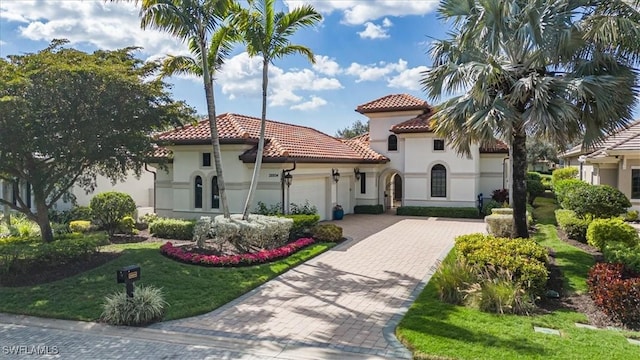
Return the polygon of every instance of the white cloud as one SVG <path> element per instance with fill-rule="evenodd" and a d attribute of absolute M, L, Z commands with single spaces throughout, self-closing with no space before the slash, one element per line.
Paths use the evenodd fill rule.
<path fill-rule="evenodd" d="M 316 10 L 322 13 L 329 14 L 336 10 L 343 13 L 343 22 L 350 25 L 362 25 L 369 21 L 375 20 L 387 16 L 425 15 L 432 12 L 437 9 L 439 0 L 408 0 L 404 1 L 390 0 L 288 0 L 283 0 L 290 10 L 305 4 L 310 4 L 314 6 Z"/>
<path fill-rule="evenodd" d="M 89 44 L 101 49 L 113 49 L 131 46 L 138 46 L 143 47 L 142 53 L 152 58 L 156 58 L 169 54 L 183 54 L 187 53 L 186 45 L 173 38 L 169 34 L 150 29 L 146 30 L 141 30 L 138 10 L 134 4 L 126 2 L 119 2 L 115 3 L 99 1 L 65 1 L 53 0 L 25 1 L 4 1 L 0 3 L 0 16 L 3 20 L 23 23 L 18 30 L 21 36 L 30 40 L 43 41 L 50 41 L 55 38 L 67 38 L 71 44 Z"/>
<path fill-rule="evenodd" d="M 388 86 L 394 88 L 399 88 L 413 90 L 417 90 L 421 89 L 420 80 L 423 72 L 429 69 L 425 66 L 418 66 L 418 67 L 406 69 L 388 80 Z"/>
<path fill-rule="evenodd" d="M 335 78 L 323 77 L 310 69 L 299 69 L 286 71 L 272 64 L 269 68 L 269 105 L 276 106 L 294 105 L 303 101 L 303 97 L 297 93 L 304 90 L 312 92 L 339 89 L 343 87 L 339 80 Z M 239 97 L 261 97 L 262 81 L 262 57 L 249 57 L 247 53 L 243 52 L 227 60 L 217 77 L 217 84 L 222 88 L 222 93 L 232 99 Z"/>
<path fill-rule="evenodd" d="M 7 42 L 0 40 L 0 46 L 8 44 L 7 43 Z"/>
<path fill-rule="evenodd" d="M 312 69 L 322 74 L 330 76 L 334 76 L 342 71 L 339 64 L 332 58 L 327 57 L 329 56 L 315 55 L 315 64 L 313 64 Z"/>
<path fill-rule="evenodd" d="M 392 26 L 393 24 L 389 19 L 385 17 L 383 20 L 382 25 L 382 26 L 387 28 Z"/>
<path fill-rule="evenodd" d="M 361 38 L 378 39 L 389 38 L 387 31 L 383 26 L 377 25 L 371 22 L 365 22 L 365 28 L 362 32 L 358 32 L 358 34 Z"/>
<path fill-rule="evenodd" d="M 397 63 L 392 63 L 380 62 L 376 64 L 364 65 L 357 63 L 352 63 L 345 71 L 346 74 L 357 77 L 356 82 L 380 80 L 390 74 L 403 72 L 407 67 L 407 60 L 399 59 Z"/>
<path fill-rule="evenodd" d="M 319 97 L 315 96 L 311 96 L 311 100 L 310 100 L 306 102 L 291 106 L 290 109 L 295 110 L 307 111 L 316 109 L 327 104 L 327 101 Z"/>

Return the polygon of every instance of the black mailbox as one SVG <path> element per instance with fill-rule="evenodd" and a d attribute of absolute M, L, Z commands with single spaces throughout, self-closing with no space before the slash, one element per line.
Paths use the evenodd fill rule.
<path fill-rule="evenodd" d="M 140 279 L 140 266 L 136 265 L 129 265 L 131 266 L 124 267 L 118 270 L 117 271 L 117 283 L 123 283 L 135 281 Z"/>

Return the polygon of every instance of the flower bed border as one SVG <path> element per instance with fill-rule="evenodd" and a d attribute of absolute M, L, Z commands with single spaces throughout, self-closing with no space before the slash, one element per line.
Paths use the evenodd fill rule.
<path fill-rule="evenodd" d="M 223 267 L 248 266 L 265 263 L 287 257 L 316 242 L 313 238 L 301 238 L 282 247 L 266 250 L 262 250 L 256 253 L 222 256 L 197 254 L 185 251 L 180 247 L 176 247 L 170 242 L 163 244 L 160 248 L 161 253 L 165 256 L 174 260 L 189 264 L 210 267 Z"/>

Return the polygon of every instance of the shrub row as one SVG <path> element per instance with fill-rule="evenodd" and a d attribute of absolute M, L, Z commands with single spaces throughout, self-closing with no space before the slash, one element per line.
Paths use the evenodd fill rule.
<path fill-rule="evenodd" d="M 290 230 L 289 240 L 295 240 L 303 237 L 307 237 L 310 233 L 312 228 L 319 222 L 320 216 L 316 214 L 311 215 L 303 214 L 295 214 L 291 215 L 278 215 L 280 216 L 291 219 L 293 220 L 293 224 Z"/>
<path fill-rule="evenodd" d="M 61 264 L 68 263 L 82 259 L 92 255 L 98 252 L 100 246 L 109 243 L 105 233 L 101 233 L 88 235 L 71 234 L 49 243 L 35 242 L 11 242 L 0 245 L 0 272 L 5 272 L 13 271 L 22 272 L 31 264 L 40 264 L 44 263 L 49 264 Z M 24 266 L 16 266 L 19 264 Z"/>
<path fill-rule="evenodd" d="M 195 221 L 191 220 L 184 220 L 163 218 L 159 218 L 151 223 L 149 226 L 149 230 L 152 235 L 161 238 L 183 240 L 193 240 Z"/>
<path fill-rule="evenodd" d="M 383 205 L 379 204 L 377 205 L 358 205 L 354 207 L 354 213 L 357 214 L 380 214 L 384 213 L 384 209 Z"/>
<path fill-rule="evenodd" d="M 478 209 L 473 207 L 431 207 L 409 206 L 405 206 L 397 208 L 397 215 L 414 216 L 448 217 L 451 218 L 479 218 L 480 215 Z"/>
<path fill-rule="evenodd" d="M 587 281 L 591 295 L 596 305 L 600 307 L 607 314 L 627 325 L 634 328 L 638 328 L 640 324 L 640 279 L 627 272 L 622 264 L 618 264 L 598 263 L 590 270 Z"/>
<path fill-rule="evenodd" d="M 575 211 L 578 216 L 592 215 L 596 218 L 605 218 L 619 216 L 625 213 L 631 205 L 630 200 L 619 190 L 613 187 L 606 185 L 587 185 L 585 186 L 579 186 L 569 191 L 561 202 L 563 208 Z"/>
<path fill-rule="evenodd" d="M 626 223 L 620 218 L 612 218 L 608 219 L 595 219 L 589 224 L 586 236 L 588 244 L 602 250 L 604 249 L 607 243 L 614 242 L 622 243 L 628 247 L 633 247 L 638 245 L 639 239 L 637 231 L 630 225 Z"/>
<path fill-rule="evenodd" d="M 555 211 L 556 220 L 559 226 L 566 234 L 569 238 L 583 243 L 587 242 L 586 238 L 587 230 L 591 221 L 592 220 L 579 217 L 571 210 L 559 209 Z"/>
<path fill-rule="evenodd" d="M 552 184 L 554 188 L 554 192 L 555 191 L 557 183 L 562 180 L 571 179 L 575 179 L 578 174 L 579 170 L 575 167 L 568 167 L 564 168 L 556 169 L 552 172 Z"/>
<path fill-rule="evenodd" d="M 537 294 L 543 291 L 547 281 L 548 273 L 546 266 L 548 255 L 547 250 L 533 240 L 518 238 L 514 239 L 497 237 L 481 234 L 470 234 L 457 237 L 455 241 L 455 247 L 457 254 L 471 265 L 478 268 L 494 267 L 496 271 L 508 271 L 522 284 L 525 289 Z"/>

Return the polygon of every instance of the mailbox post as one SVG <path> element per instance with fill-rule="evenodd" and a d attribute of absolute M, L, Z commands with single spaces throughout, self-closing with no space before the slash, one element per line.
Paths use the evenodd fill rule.
<path fill-rule="evenodd" d="M 140 279 L 140 266 L 136 265 L 130 265 L 117 270 L 116 274 L 117 276 L 117 283 L 124 283 L 126 286 L 126 290 L 128 297 L 133 298 L 134 288 L 133 282 Z"/>

